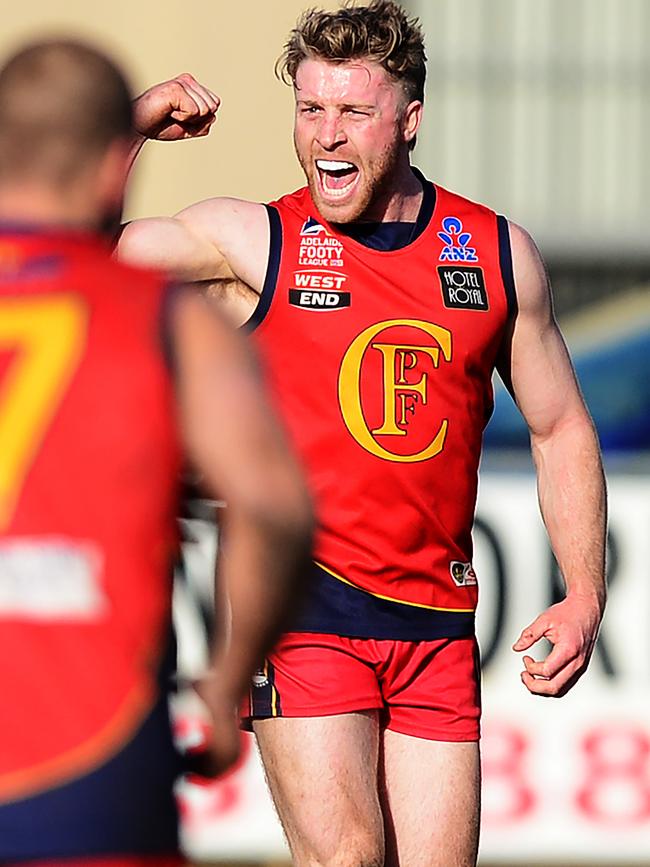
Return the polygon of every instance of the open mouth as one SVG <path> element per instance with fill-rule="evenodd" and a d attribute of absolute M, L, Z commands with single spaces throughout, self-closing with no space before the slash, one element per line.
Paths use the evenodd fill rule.
<path fill-rule="evenodd" d="M 334 200 L 342 199 L 353 191 L 359 179 L 360 173 L 358 168 L 353 164 L 346 161 L 318 159 L 316 163 L 321 190 L 326 198 Z"/>

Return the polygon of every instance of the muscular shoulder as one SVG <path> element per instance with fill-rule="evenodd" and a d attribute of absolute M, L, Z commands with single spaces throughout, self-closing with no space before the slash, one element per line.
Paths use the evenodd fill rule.
<path fill-rule="evenodd" d="M 174 218 L 194 231 L 207 237 L 219 246 L 240 237 L 246 230 L 258 231 L 266 220 L 265 206 L 259 203 L 228 197 L 213 197 L 195 203 L 179 211 Z"/>
<path fill-rule="evenodd" d="M 120 257 L 136 263 L 164 270 L 180 280 L 190 282 L 218 280 L 240 280 L 259 293 L 263 285 L 269 249 L 269 226 L 266 211 L 263 205 L 230 198 L 211 198 L 185 208 L 173 217 L 162 217 L 137 220 L 127 226 L 121 237 L 118 250 Z"/>
<path fill-rule="evenodd" d="M 176 214 L 175 219 L 185 226 L 194 234 L 209 241 L 223 254 L 235 275 L 260 292 L 266 270 L 269 242 L 269 227 L 266 209 L 262 204 L 234 198 L 219 197 L 207 199 L 189 206 Z"/>
<path fill-rule="evenodd" d="M 549 280 L 545 266 L 538 248 L 530 234 L 522 227 L 513 222 L 509 222 L 509 229 L 513 268 L 518 307 L 520 313 L 541 315 L 552 312 Z"/>

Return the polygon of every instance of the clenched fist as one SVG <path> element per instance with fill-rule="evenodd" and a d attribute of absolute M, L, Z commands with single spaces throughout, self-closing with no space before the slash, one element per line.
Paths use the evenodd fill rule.
<path fill-rule="evenodd" d="M 215 120 L 220 101 L 217 96 L 201 84 L 190 73 L 183 73 L 170 80 L 153 86 L 138 97 L 133 104 L 133 120 L 136 133 L 144 138 L 171 141 L 206 136 Z"/>

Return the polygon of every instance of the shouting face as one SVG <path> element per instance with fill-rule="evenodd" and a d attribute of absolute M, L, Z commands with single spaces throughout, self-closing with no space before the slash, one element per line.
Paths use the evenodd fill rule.
<path fill-rule="evenodd" d="M 296 110 L 294 141 L 298 158 L 306 175 L 312 197 L 322 216 L 330 222 L 345 223 L 361 219 L 368 220 L 388 219 L 391 202 L 398 196 L 404 170 L 408 171 L 408 143 L 416 133 L 421 111 L 421 102 L 407 103 L 403 88 L 379 64 L 363 60 L 334 63 L 318 59 L 306 59 L 299 66 L 295 80 Z"/>

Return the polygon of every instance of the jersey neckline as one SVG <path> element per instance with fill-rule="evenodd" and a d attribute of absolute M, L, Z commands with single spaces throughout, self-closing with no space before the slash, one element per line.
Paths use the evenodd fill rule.
<path fill-rule="evenodd" d="M 416 220 L 413 224 L 414 228 L 413 239 L 403 246 L 389 250 L 376 249 L 359 241 L 352 235 L 340 230 L 340 224 L 328 222 L 319 212 L 309 194 L 310 200 L 314 209 L 314 217 L 348 245 L 359 251 L 384 257 L 396 257 L 412 251 L 423 241 L 432 222 L 438 203 L 438 197 L 436 185 L 428 180 L 415 166 L 411 166 L 411 170 L 423 186 L 423 195 L 422 200 Z"/>

